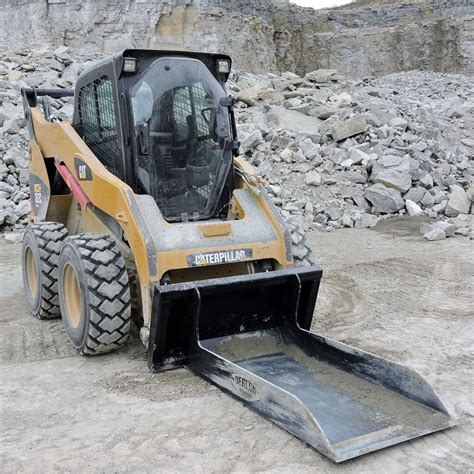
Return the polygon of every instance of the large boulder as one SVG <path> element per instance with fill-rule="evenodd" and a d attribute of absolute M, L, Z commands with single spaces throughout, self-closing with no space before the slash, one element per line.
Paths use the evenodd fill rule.
<path fill-rule="evenodd" d="M 384 184 L 385 186 L 394 188 L 403 193 L 407 192 L 412 187 L 412 178 L 410 172 L 410 159 L 394 155 L 386 155 L 377 160 L 372 168 L 371 179 L 373 182 Z"/>
<path fill-rule="evenodd" d="M 445 233 L 447 237 L 454 237 L 456 228 L 455 224 L 447 222 L 442 221 L 438 221 L 432 225 L 432 228 L 436 228 L 440 229 Z"/>
<path fill-rule="evenodd" d="M 260 96 L 265 92 L 266 94 L 270 88 L 272 90 L 272 85 L 270 81 L 266 79 L 257 82 L 252 86 L 242 90 L 237 94 L 237 99 L 245 103 L 250 106 L 254 106 L 256 101 L 264 98 Z"/>
<path fill-rule="evenodd" d="M 307 185 L 314 186 L 319 186 L 321 183 L 321 177 L 319 173 L 315 171 L 311 171 L 313 172 L 308 172 L 305 177 L 305 182 Z"/>
<path fill-rule="evenodd" d="M 317 69 L 319 70 L 312 71 L 306 74 L 305 79 L 312 82 L 321 83 L 327 83 L 338 79 L 338 71 L 335 69 Z"/>
<path fill-rule="evenodd" d="M 320 119 L 325 120 L 335 114 L 338 110 L 336 107 L 328 105 L 321 105 L 312 108 L 309 113 L 312 116 L 318 117 Z"/>
<path fill-rule="evenodd" d="M 67 66 L 62 74 L 61 78 L 64 83 L 68 85 L 74 85 L 77 79 L 77 78 L 83 70 L 84 68 L 81 64 L 77 63 L 73 63 L 68 66 Z"/>
<path fill-rule="evenodd" d="M 357 228 L 369 228 L 374 227 L 377 223 L 379 219 L 377 216 L 370 214 L 364 213 L 359 216 L 361 217 L 355 220 L 354 227 Z"/>
<path fill-rule="evenodd" d="M 415 203 L 416 203 L 420 202 L 423 198 L 426 192 L 427 191 L 423 188 L 419 186 L 410 189 L 404 196 L 405 200 L 410 200 Z"/>
<path fill-rule="evenodd" d="M 354 147 L 349 150 L 349 157 L 352 161 L 354 164 L 367 163 L 369 162 L 371 158 L 368 154 L 361 150 Z"/>
<path fill-rule="evenodd" d="M 300 112 L 283 108 L 276 108 L 268 113 L 268 119 L 282 127 L 295 131 L 316 134 L 318 133 L 321 121 L 315 117 L 311 117 Z"/>
<path fill-rule="evenodd" d="M 377 183 L 366 189 L 364 196 L 368 201 L 372 203 L 374 213 L 395 213 L 404 207 L 405 203 L 399 191 L 393 188 L 389 188 L 381 184 Z"/>
<path fill-rule="evenodd" d="M 453 185 L 451 188 L 451 193 L 445 210 L 445 214 L 450 217 L 455 217 L 459 214 L 468 214 L 471 205 L 471 201 L 468 195 L 463 188 L 457 185 Z"/>
<path fill-rule="evenodd" d="M 425 224 L 421 226 L 420 230 L 424 238 L 431 241 L 441 240 L 447 237 L 454 237 L 456 228 L 455 224 L 447 222 L 441 221 L 431 224 Z"/>
<path fill-rule="evenodd" d="M 357 116 L 341 122 L 336 122 L 333 126 L 331 130 L 331 135 L 335 141 L 340 141 L 353 136 L 363 133 L 367 130 L 367 124 L 365 118 L 361 116 Z"/>
<path fill-rule="evenodd" d="M 436 227 L 432 227 L 434 228 L 431 228 L 426 232 L 423 235 L 424 238 L 431 241 L 436 241 L 445 239 L 447 237 L 445 232 L 441 229 Z"/>
<path fill-rule="evenodd" d="M 240 148 L 240 152 L 244 154 L 251 150 L 260 143 L 262 142 L 263 138 L 261 132 L 258 130 L 254 130 L 254 131 L 245 137 L 241 142 Z"/>
<path fill-rule="evenodd" d="M 422 214 L 423 211 L 422 210 L 420 206 L 414 202 L 408 199 L 407 198 L 405 205 L 406 208 L 409 215 L 412 216 L 416 216 Z"/>
<path fill-rule="evenodd" d="M 412 182 L 408 169 L 395 168 L 397 169 L 390 169 L 383 171 L 377 175 L 375 179 L 375 183 L 379 183 L 383 184 L 388 187 L 397 189 L 399 191 L 404 193 L 408 191 L 411 187 Z"/>
<path fill-rule="evenodd" d="M 301 150 L 307 159 L 312 160 L 317 156 L 319 152 L 320 146 L 315 144 L 311 139 L 308 138 L 304 140 L 299 144 Z"/>

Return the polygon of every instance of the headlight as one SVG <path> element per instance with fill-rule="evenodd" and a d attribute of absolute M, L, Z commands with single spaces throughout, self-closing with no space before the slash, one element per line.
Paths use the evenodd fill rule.
<path fill-rule="evenodd" d="M 123 72 L 131 73 L 135 73 L 137 70 L 137 60 L 136 58 L 128 57 L 124 57 L 123 70 Z"/>
<path fill-rule="evenodd" d="M 221 73 L 227 74 L 230 73 L 230 62 L 227 60 L 218 60 L 218 72 Z"/>

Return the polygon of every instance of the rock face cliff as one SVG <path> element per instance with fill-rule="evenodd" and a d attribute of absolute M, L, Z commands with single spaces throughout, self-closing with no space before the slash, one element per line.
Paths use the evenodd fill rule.
<path fill-rule="evenodd" d="M 80 49 L 108 52 L 127 47 L 134 47 L 201 50 L 227 52 L 233 56 L 236 67 L 254 72 L 291 70 L 301 74 L 319 68 L 337 68 L 344 74 L 359 77 L 372 74 L 378 75 L 402 70 L 419 69 L 470 74 L 474 73 L 474 5 L 471 0 L 435 0 L 395 1 L 391 4 L 375 4 L 365 7 L 317 11 L 309 8 L 302 8 L 283 0 L 163 0 L 3 0 L 0 10 L 0 46 L 6 49 L 47 44 L 63 44 Z"/>

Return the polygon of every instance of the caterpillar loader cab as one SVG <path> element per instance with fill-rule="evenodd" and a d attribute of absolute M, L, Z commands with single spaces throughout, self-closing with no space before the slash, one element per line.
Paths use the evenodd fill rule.
<path fill-rule="evenodd" d="M 239 154 L 232 99 L 224 91 L 232 63 L 226 55 L 169 51 L 125 50 L 99 62 L 80 76 L 74 89 L 22 89 L 23 100 L 30 136 L 31 223 L 25 232 L 22 255 L 23 278 L 28 306 L 35 316 L 46 319 L 62 316 L 70 341 L 80 354 L 91 355 L 112 351 L 126 342 L 133 312 L 148 352 L 149 367 L 155 371 L 185 366 L 337 462 L 452 426 L 454 421 L 429 385 L 416 372 L 374 355 L 310 332 L 322 271 L 317 265 L 300 266 L 292 254 L 292 238 L 254 170 Z M 73 122 L 60 122 L 52 117 L 50 99 L 74 96 Z"/>
<path fill-rule="evenodd" d="M 159 57 L 148 52 L 130 51 L 130 56 L 118 55 L 112 61 L 107 60 L 78 79 L 74 126 L 110 171 L 124 179 L 136 193 L 149 195 L 153 197 L 164 219 L 168 222 L 183 222 L 226 217 L 233 186 L 232 154 L 238 149 L 235 137 L 235 124 L 231 124 L 230 102 L 221 84 L 227 79 L 228 72 L 219 72 L 219 68 L 230 71 L 230 57 L 215 55 L 190 54 L 178 56 L 162 53 Z M 109 90 L 117 98 L 108 104 L 95 104 L 96 100 L 110 100 Z"/>

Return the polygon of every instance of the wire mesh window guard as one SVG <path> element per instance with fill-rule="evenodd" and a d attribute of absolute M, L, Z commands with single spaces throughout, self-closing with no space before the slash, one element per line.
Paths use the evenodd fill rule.
<path fill-rule="evenodd" d="M 117 172 L 117 160 L 119 153 L 116 118 L 115 113 L 112 82 L 108 77 L 104 75 L 92 82 L 81 88 L 79 95 L 79 111 L 80 131 L 85 142 L 108 170 L 116 174 Z"/>

